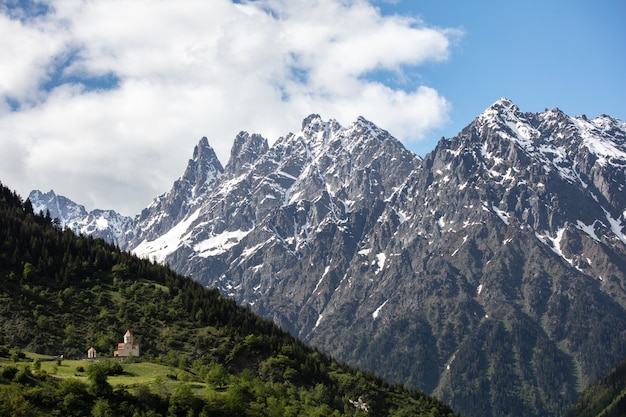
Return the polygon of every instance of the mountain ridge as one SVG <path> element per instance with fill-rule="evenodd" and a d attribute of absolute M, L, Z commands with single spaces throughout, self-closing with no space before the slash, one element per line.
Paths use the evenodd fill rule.
<path fill-rule="evenodd" d="M 46 193 L 34 189 L 29 195 L 29 199 L 33 204 L 33 208 L 36 213 L 43 212 L 49 212 L 51 218 L 56 219 L 61 227 L 67 227 L 78 234 L 93 235 L 91 236 L 102 238 L 110 242 L 118 243 L 121 237 L 133 222 L 132 218 L 118 213 L 113 210 L 107 210 L 97 209 L 87 212 L 84 206 L 76 203 L 66 197 L 56 194 L 53 189 Z"/>
<path fill-rule="evenodd" d="M 240 133 L 223 174 L 178 223 L 165 230 L 148 227 L 132 236 L 156 236 L 152 241 L 125 240 L 121 245 L 151 259 L 164 262 L 227 295 L 334 356 L 389 378 L 436 394 L 466 415 L 560 415 L 582 390 L 626 355 L 626 244 L 625 231 L 626 123 L 609 117 L 569 117 L 558 109 L 526 114 L 505 97 L 490 106 L 455 137 L 441 140 L 433 151 L 420 159 L 384 130 L 361 118 L 346 128 L 313 114 L 304 120 L 300 132 L 280 137 L 271 147 L 263 137 Z"/>

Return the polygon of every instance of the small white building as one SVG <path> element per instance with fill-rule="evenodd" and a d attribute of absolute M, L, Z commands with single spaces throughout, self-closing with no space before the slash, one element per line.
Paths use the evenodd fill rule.
<path fill-rule="evenodd" d="M 96 359 L 97 353 L 95 348 L 94 347 L 90 347 L 87 352 L 87 358 L 90 359 Z"/>
<path fill-rule="evenodd" d="M 124 342 L 118 344 L 118 348 L 114 352 L 114 356 L 121 357 L 127 357 L 132 356 L 139 357 L 139 344 L 133 341 L 133 334 L 128 329 L 124 336 Z"/>

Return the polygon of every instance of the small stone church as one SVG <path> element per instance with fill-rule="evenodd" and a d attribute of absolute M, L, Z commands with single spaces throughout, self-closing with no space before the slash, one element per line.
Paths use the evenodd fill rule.
<path fill-rule="evenodd" d="M 139 355 L 139 344 L 133 341 L 133 336 L 129 329 L 124 335 L 124 342 L 118 344 L 117 350 L 114 351 L 114 356 L 119 357 L 127 357 L 131 356 L 138 357 Z"/>

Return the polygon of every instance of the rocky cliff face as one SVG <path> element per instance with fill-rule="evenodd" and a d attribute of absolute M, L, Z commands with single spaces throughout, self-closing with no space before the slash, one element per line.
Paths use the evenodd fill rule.
<path fill-rule="evenodd" d="M 626 177 L 626 123 L 604 115 L 597 118 L 569 117 L 557 109 L 538 113 L 523 113 L 507 99 L 500 99 L 455 137 L 443 141 L 423 160 L 408 151 L 387 132 L 361 118 L 347 128 L 313 114 L 304 120 L 300 131 L 278 139 L 271 147 L 263 137 L 242 132 L 236 138 L 228 164 L 222 169 L 205 139 L 200 142 L 186 172 L 168 193 L 155 200 L 122 234 L 121 245 L 139 254 L 166 263 L 250 307 L 301 338 L 343 360 L 391 379 L 438 395 L 467 416 L 554 416 L 562 414 L 581 391 L 626 355 Z"/>
<path fill-rule="evenodd" d="M 624 204 L 620 201 L 626 160 L 623 146 L 624 124 L 601 117 L 592 121 L 564 116 L 558 109 L 539 114 L 524 114 L 506 99 L 494 104 L 456 137 L 442 142 L 424 161 L 424 166 L 390 202 L 388 211 L 400 210 L 407 220 L 392 232 L 398 238 L 383 252 L 403 254 L 396 265 L 388 264 L 392 284 L 388 286 L 383 311 L 398 312 L 395 302 L 401 301 L 402 317 L 413 317 L 423 323 L 421 332 L 430 343 L 424 371 L 412 370 L 411 375 L 437 375 L 436 393 L 469 415 L 559 415 L 582 387 L 602 375 L 599 369 L 607 369 L 623 355 L 625 302 L 622 286 L 625 278 Z M 401 331 L 392 330 L 380 340 L 396 340 Z M 413 303 L 407 302 L 406 293 L 418 296 Z M 609 357 L 598 354 L 598 349 L 612 352 Z M 620 129 L 603 130 L 610 124 Z"/>

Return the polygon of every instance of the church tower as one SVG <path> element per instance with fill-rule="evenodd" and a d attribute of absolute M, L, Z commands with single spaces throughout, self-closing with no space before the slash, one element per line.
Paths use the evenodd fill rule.
<path fill-rule="evenodd" d="M 139 357 L 139 344 L 135 342 L 132 334 L 129 329 L 123 336 L 124 343 L 118 343 L 117 350 L 114 351 L 114 356 L 125 357 L 131 356 Z"/>

